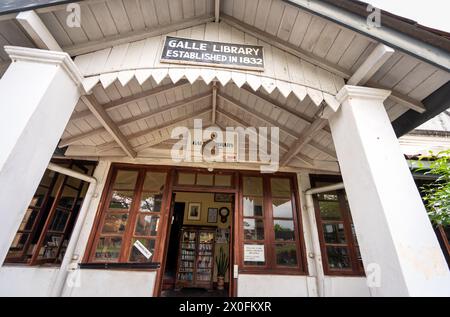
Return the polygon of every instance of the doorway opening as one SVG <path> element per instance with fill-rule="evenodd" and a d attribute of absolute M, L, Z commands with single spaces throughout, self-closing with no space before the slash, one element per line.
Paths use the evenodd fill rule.
<path fill-rule="evenodd" d="M 232 277 L 230 270 L 230 265 L 233 253 L 232 228 L 234 213 L 234 194 L 226 193 L 196 192 L 186 192 L 178 191 L 173 193 L 172 200 L 172 214 L 164 274 L 163 279 L 161 296 L 166 297 L 221 297 L 228 296 Z"/>

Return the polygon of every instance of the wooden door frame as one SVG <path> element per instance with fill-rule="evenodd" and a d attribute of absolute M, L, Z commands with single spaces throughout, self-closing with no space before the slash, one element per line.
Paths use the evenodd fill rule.
<path fill-rule="evenodd" d="M 237 284 L 234 279 L 233 272 L 234 264 L 236 264 L 235 248 L 238 238 L 235 236 L 239 230 L 233 230 L 236 224 L 235 219 L 239 218 L 234 216 L 237 211 L 238 213 L 238 197 L 239 189 L 236 185 L 239 178 L 239 174 L 237 171 L 233 171 L 234 182 L 233 186 L 228 189 L 214 187 L 214 186 L 178 186 L 175 185 L 175 180 L 177 168 L 174 168 L 171 176 L 171 180 L 168 195 L 168 200 L 167 205 L 170 209 L 166 214 L 165 221 L 162 227 L 165 233 L 164 235 L 164 247 L 160 264 L 160 267 L 157 272 L 154 295 L 154 297 L 160 297 L 162 290 L 167 257 L 169 240 L 171 228 L 171 219 L 173 215 L 173 203 L 174 193 L 179 192 L 209 193 L 213 194 L 218 193 L 228 193 L 234 195 L 234 204 L 232 213 L 229 244 L 229 285 L 228 296 L 233 297 L 237 296 Z M 195 171 L 194 167 L 191 171 Z"/>

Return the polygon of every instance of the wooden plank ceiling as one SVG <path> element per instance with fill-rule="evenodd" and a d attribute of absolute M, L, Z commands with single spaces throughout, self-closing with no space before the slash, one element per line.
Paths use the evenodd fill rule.
<path fill-rule="evenodd" d="M 278 0 L 221 0 L 220 14 L 222 23 L 226 24 L 234 34 L 245 32 L 247 38 L 256 38 L 315 66 L 348 80 L 379 44 L 371 39 Z M 99 51 L 130 42 L 136 42 L 167 33 L 183 34 L 184 30 L 203 25 L 214 18 L 214 0 L 82 0 L 82 28 L 69 28 L 65 22 L 66 16 L 65 5 L 38 9 L 38 14 L 62 48 L 73 56 Z M 198 80 L 191 84 L 182 79 L 175 86 L 167 76 L 158 83 L 151 77 L 141 83 L 134 77 L 130 77 L 125 87 L 118 81 L 110 82 L 106 89 L 99 85 L 94 86 L 92 94 L 117 126 L 137 153 L 147 153 L 153 149 L 162 149 L 172 142 L 167 139 L 174 124 L 191 124 L 194 117 L 203 117 L 206 123 L 211 118 L 212 104 L 212 86 Z M 302 100 L 293 94 L 283 96 L 279 90 L 267 91 L 262 87 L 256 92 L 245 83 L 240 89 L 232 81 L 219 87 L 217 109 L 217 123 L 222 126 L 267 126 L 278 125 L 281 130 L 281 153 L 286 152 L 315 120 L 321 110 L 309 96 Z M 389 117 L 394 120 L 410 109 L 410 105 L 418 104 L 450 79 L 450 74 L 401 52 L 395 52 L 368 82 L 368 86 L 386 88 L 393 91 L 393 97 L 388 99 L 385 104 Z M 83 149 L 95 156 L 108 155 L 120 156 L 125 154 L 111 135 L 91 113 L 84 103 L 80 101 L 62 138 L 61 145 L 68 146 L 75 153 L 81 153 Z M 330 166 L 329 162 L 336 162 L 331 135 L 326 127 L 317 131 L 290 164 L 294 166 L 313 167 Z M 0 45 L 34 46 L 12 17 L 0 19 Z M 7 55 L 0 48 L 0 74 L 8 63 Z"/>

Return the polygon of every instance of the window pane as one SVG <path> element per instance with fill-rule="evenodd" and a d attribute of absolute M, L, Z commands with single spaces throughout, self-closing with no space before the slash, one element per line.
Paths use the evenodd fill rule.
<path fill-rule="evenodd" d="M 350 260 L 349 258 L 348 249 L 345 247 L 327 246 L 327 251 L 329 268 L 332 269 L 347 269 L 351 268 Z"/>
<path fill-rule="evenodd" d="M 289 241 L 293 241 L 295 240 L 294 227 L 294 222 L 290 220 L 274 220 L 274 227 L 275 239 L 278 240 Z"/>
<path fill-rule="evenodd" d="M 50 231 L 63 232 L 69 219 L 70 213 L 70 212 L 63 210 L 57 209 L 54 215 L 49 228 Z"/>
<path fill-rule="evenodd" d="M 150 258 L 148 259 L 143 255 L 139 249 L 134 246 L 134 242 L 135 243 L 137 239 L 133 239 L 132 242 L 131 249 L 131 253 L 129 259 L 130 262 L 136 262 L 140 263 L 151 262 L 151 261 L 153 257 L 155 246 L 155 240 L 153 239 L 138 239 L 145 247 L 151 254 Z"/>
<path fill-rule="evenodd" d="M 244 218 L 244 239 L 247 240 L 264 240 L 264 224 L 263 220 L 258 219 L 254 219 Z"/>
<path fill-rule="evenodd" d="M 57 257 L 58 250 L 61 244 L 63 236 L 60 234 L 50 234 L 52 233 L 45 235 L 44 241 L 41 248 L 39 252 L 38 259 L 56 259 Z"/>
<path fill-rule="evenodd" d="M 178 184 L 183 185 L 194 185 L 195 183 L 195 173 L 179 173 L 178 176 Z"/>
<path fill-rule="evenodd" d="M 71 185 L 73 187 L 78 188 L 81 184 L 82 181 L 79 179 L 72 177 L 68 177 L 66 181 L 66 184 Z M 80 171 L 80 173 L 84 174 L 85 173 Z M 72 168 L 73 171 L 76 168 Z"/>
<path fill-rule="evenodd" d="M 444 229 L 448 243 L 450 243 L 450 226 L 446 226 L 448 227 L 444 227 Z"/>
<path fill-rule="evenodd" d="M 346 243 L 344 228 L 344 225 L 341 223 L 338 223 L 334 224 L 325 224 L 323 225 L 323 229 L 325 241 L 327 243 Z"/>
<path fill-rule="evenodd" d="M 141 202 L 140 211 L 145 212 L 157 212 L 161 211 L 162 197 L 164 195 L 157 193 L 142 193 L 142 197 Z"/>
<path fill-rule="evenodd" d="M 105 221 L 103 227 L 102 233 L 118 234 L 122 234 L 125 231 L 128 218 L 128 214 L 126 213 L 108 213 L 106 216 Z"/>
<path fill-rule="evenodd" d="M 217 175 L 216 173 L 215 178 L 215 186 L 226 187 L 231 187 L 232 176 L 230 175 Z"/>
<path fill-rule="evenodd" d="M 243 201 L 244 215 L 244 216 L 251 217 L 262 217 L 264 216 L 263 211 L 263 198 L 244 197 Z"/>
<path fill-rule="evenodd" d="M 38 210 L 31 209 L 27 209 L 26 213 L 20 225 L 19 230 L 31 230 L 33 226 L 35 221 L 38 214 Z"/>
<path fill-rule="evenodd" d="M 58 203 L 58 206 L 62 208 L 71 209 L 73 206 L 78 194 L 78 191 L 70 187 L 64 185 L 63 192 Z"/>
<path fill-rule="evenodd" d="M 271 188 L 272 196 L 275 197 L 285 197 L 290 198 L 291 196 L 291 189 L 290 180 L 285 178 L 271 178 Z"/>
<path fill-rule="evenodd" d="M 52 171 L 48 169 L 47 169 L 44 174 L 42 179 L 41 180 L 40 185 L 47 186 L 45 187 L 50 187 L 51 183 L 52 183 L 53 179 L 55 176 L 56 172 Z"/>
<path fill-rule="evenodd" d="M 273 217 L 278 218 L 293 218 L 293 213 L 292 204 L 290 199 L 273 199 L 272 202 L 273 213 Z"/>
<path fill-rule="evenodd" d="M 158 227 L 159 221 L 159 216 L 141 214 L 139 215 L 138 216 L 137 222 L 136 224 L 135 235 L 144 236 L 156 236 L 157 234 Z"/>
<path fill-rule="evenodd" d="M 276 244 L 275 248 L 276 256 L 276 261 L 277 265 L 284 266 L 297 266 L 297 256 L 296 245 L 294 244 Z"/>
<path fill-rule="evenodd" d="M 119 190 L 129 190 L 133 191 L 134 190 L 138 175 L 138 171 L 129 171 L 120 170 L 117 174 L 113 187 L 114 189 Z"/>
<path fill-rule="evenodd" d="M 243 194 L 246 196 L 263 196 L 263 181 L 261 177 L 243 177 Z"/>
<path fill-rule="evenodd" d="M 48 189 L 41 186 L 40 185 L 37 189 L 35 194 L 30 203 L 30 206 L 37 207 L 41 207 Z"/>
<path fill-rule="evenodd" d="M 121 248 L 122 241 L 122 237 L 101 237 L 98 242 L 97 247 L 95 252 L 95 256 L 94 261 L 105 262 L 117 261 L 119 257 Z"/>
<path fill-rule="evenodd" d="M 28 239 L 29 235 L 30 234 L 18 233 L 17 233 L 9 250 L 8 257 L 12 257 L 17 256 L 21 254 L 26 243 Z"/>
<path fill-rule="evenodd" d="M 125 191 L 113 191 L 109 207 L 109 209 L 116 210 L 129 210 L 130 207 L 133 200 L 134 193 L 133 192 Z"/>
<path fill-rule="evenodd" d="M 319 205 L 321 217 L 324 220 L 342 220 L 340 206 L 339 202 L 335 201 L 319 201 Z"/>
<path fill-rule="evenodd" d="M 143 188 L 144 191 L 153 191 L 162 192 L 164 188 L 166 180 L 166 173 L 147 172 L 145 178 Z"/>
<path fill-rule="evenodd" d="M 197 185 L 212 186 L 213 186 L 213 181 L 214 175 L 212 174 L 206 174 L 198 173 L 197 176 Z"/>

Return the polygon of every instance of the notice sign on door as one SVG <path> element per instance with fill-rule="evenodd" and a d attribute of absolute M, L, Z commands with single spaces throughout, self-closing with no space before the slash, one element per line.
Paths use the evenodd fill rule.
<path fill-rule="evenodd" d="M 153 255 L 152 254 L 139 240 L 136 240 L 135 244 L 134 242 L 134 247 L 136 247 L 146 259 L 151 259 L 149 258 Z"/>
<path fill-rule="evenodd" d="M 249 70 L 264 71 L 264 55 L 262 46 L 225 43 L 197 40 L 175 37 L 167 36 L 165 41 L 161 58 L 161 62 L 197 65 L 216 66 Z"/>
<path fill-rule="evenodd" d="M 244 246 L 244 261 L 253 262 L 265 262 L 265 258 L 264 245 L 246 244 Z"/>

